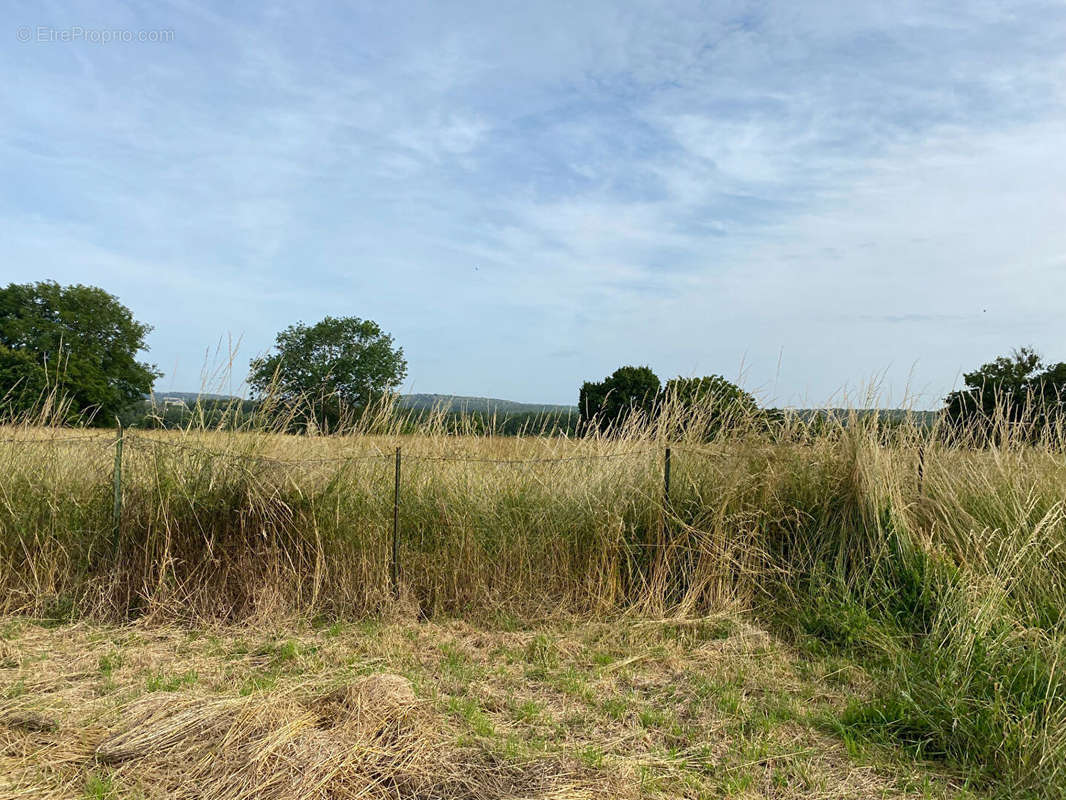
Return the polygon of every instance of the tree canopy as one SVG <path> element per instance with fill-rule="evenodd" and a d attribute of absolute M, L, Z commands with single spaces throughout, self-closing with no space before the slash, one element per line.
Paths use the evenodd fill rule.
<path fill-rule="evenodd" d="M 116 297 L 99 288 L 83 285 L 61 286 L 53 281 L 24 284 L 11 284 L 0 290 L 0 397 L 7 413 L 27 412 L 37 407 L 47 393 L 54 392 L 58 400 L 80 419 L 108 424 L 125 408 L 148 393 L 159 374 L 154 365 L 137 361 L 137 354 L 148 349 L 144 339 L 152 328 L 135 320 L 131 312 Z"/>
<path fill-rule="evenodd" d="M 673 406 L 673 415 L 681 429 L 697 427 L 705 434 L 713 434 L 722 428 L 751 418 L 758 410 L 758 405 L 753 395 L 719 375 L 688 378 L 679 377 L 669 380 L 664 387 L 661 402 L 665 406 Z"/>
<path fill-rule="evenodd" d="M 633 412 L 642 412 L 648 417 L 652 416 L 660 388 L 660 380 L 648 366 L 623 366 L 600 382 L 584 382 L 579 393 L 579 404 L 580 424 L 583 431 L 592 426 L 605 431 L 621 425 Z"/>
<path fill-rule="evenodd" d="M 661 387 L 660 380 L 649 367 L 624 366 L 599 382 L 585 381 L 579 392 L 580 430 L 596 429 L 603 431 L 616 430 L 635 413 L 648 421 L 657 419 L 676 427 L 674 434 L 712 435 L 723 427 L 752 417 L 759 409 L 753 396 L 719 375 L 690 378 L 676 377 Z"/>
<path fill-rule="evenodd" d="M 402 348 L 395 346 L 392 336 L 384 332 L 375 322 L 354 317 L 326 317 L 315 325 L 295 324 L 277 334 L 274 353 L 252 360 L 249 384 L 261 398 L 270 398 L 297 412 L 303 422 L 313 420 L 319 427 L 335 427 L 345 414 L 357 411 L 395 390 L 406 376 L 407 367 Z"/>
<path fill-rule="evenodd" d="M 1047 365 L 1033 349 L 1025 347 L 1013 351 L 1010 356 L 1001 356 L 972 372 L 964 374 L 965 388 L 950 393 L 945 400 L 945 417 L 955 428 L 988 429 L 1000 423 L 1028 423 L 1038 429 L 1054 419 L 1063 419 L 1066 414 L 1066 363 Z"/>

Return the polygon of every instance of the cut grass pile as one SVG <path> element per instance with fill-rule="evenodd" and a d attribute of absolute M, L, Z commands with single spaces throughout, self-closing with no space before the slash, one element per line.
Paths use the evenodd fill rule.
<path fill-rule="evenodd" d="M 511 620 L 492 626 L 454 622 L 337 622 L 319 627 L 281 626 L 266 632 L 247 626 L 188 629 L 169 626 L 74 624 L 47 626 L 17 617 L 4 624 L 4 653 L 0 671 L 0 798 L 201 798 L 215 800 L 246 798 L 419 798 L 560 800 L 603 797 L 774 798 L 977 797 L 956 773 L 911 758 L 895 748 L 840 736 L 839 719 L 854 698 L 872 697 L 873 681 L 863 668 L 838 658 L 795 649 L 734 616 L 705 619 L 557 622 L 525 626 Z"/>

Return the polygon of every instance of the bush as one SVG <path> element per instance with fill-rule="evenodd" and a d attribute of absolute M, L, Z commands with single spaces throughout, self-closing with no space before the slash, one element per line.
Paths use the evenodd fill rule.
<path fill-rule="evenodd" d="M 619 431 L 628 423 L 651 420 L 660 391 L 660 380 L 649 367 L 624 366 L 600 382 L 585 382 L 579 392 L 580 427 L 585 431 L 597 429 L 602 432 Z"/>

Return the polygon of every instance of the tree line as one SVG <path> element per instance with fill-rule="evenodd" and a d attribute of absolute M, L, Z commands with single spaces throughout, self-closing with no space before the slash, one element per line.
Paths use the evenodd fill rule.
<path fill-rule="evenodd" d="M 408 373 L 402 347 L 372 319 L 328 316 L 315 324 L 295 323 L 277 334 L 272 351 L 249 362 L 250 401 L 201 400 L 195 410 L 160 407 L 148 400 L 160 372 L 154 364 L 139 360 L 152 327 L 140 321 L 113 295 L 98 287 L 41 282 L 8 285 L 0 290 L 0 418 L 11 420 L 35 414 L 54 422 L 109 426 L 117 422 L 164 426 L 189 424 L 189 414 L 200 414 L 199 422 L 212 426 L 239 425 L 256 414 L 277 416 L 294 430 L 327 432 L 341 430 L 367 409 L 392 399 Z M 782 418 L 782 411 L 760 408 L 754 396 L 719 375 L 670 379 L 664 384 L 648 366 L 622 366 L 600 381 L 585 381 L 579 391 L 577 412 L 510 413 L 448 412 L 439 415 L 446 428 L 459 432 L 531 433 L 574 435 L 618 432 L 627 425 L 669 421 L 682 427 L 696 425 L 708 436 L 734 424 L 772 424 Z M 1023 347 L 964 374 L 964 387 L 947 395 L 941 413 L 945 429 L 989 436 L 1014 426 L 1035 434 L 1066 422 L 1066 363 L 1047 363 L 1031 348 Z M 427 411 L 409 411 L 405 417 L 413 427 L 426 418 Z"/>

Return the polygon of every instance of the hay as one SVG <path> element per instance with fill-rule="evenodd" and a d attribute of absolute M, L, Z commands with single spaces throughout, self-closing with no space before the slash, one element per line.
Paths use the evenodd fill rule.
<path fill-rule="evenodd" d="M 408 681 L 397 675 L 375 675 L 325 693 L 306 693 L 298 689 L 280 693 L 210 699 L 170 693 L 145 697 L 126 707 L 123 724 L 96 747 L 96 760 L 115 769 L 115 774 L 153 796 L 193 800 L 396 800 L 403 798 L 474 800 L 573 800 L 618 795 L 601 787 L 596 791 L 564 765 L 555 762 L 534 764 L 525 769 L 501 766 L 483 753 L 457 749 L 446 734 L 444 720 L 418 701 Z"/>
<path fill-rule="evenodd" d="M 29 732 L 55 732 L 58 728 L 58 724 L 54 719 L 33 711 L 0 711 L 0 725 Z"/>

